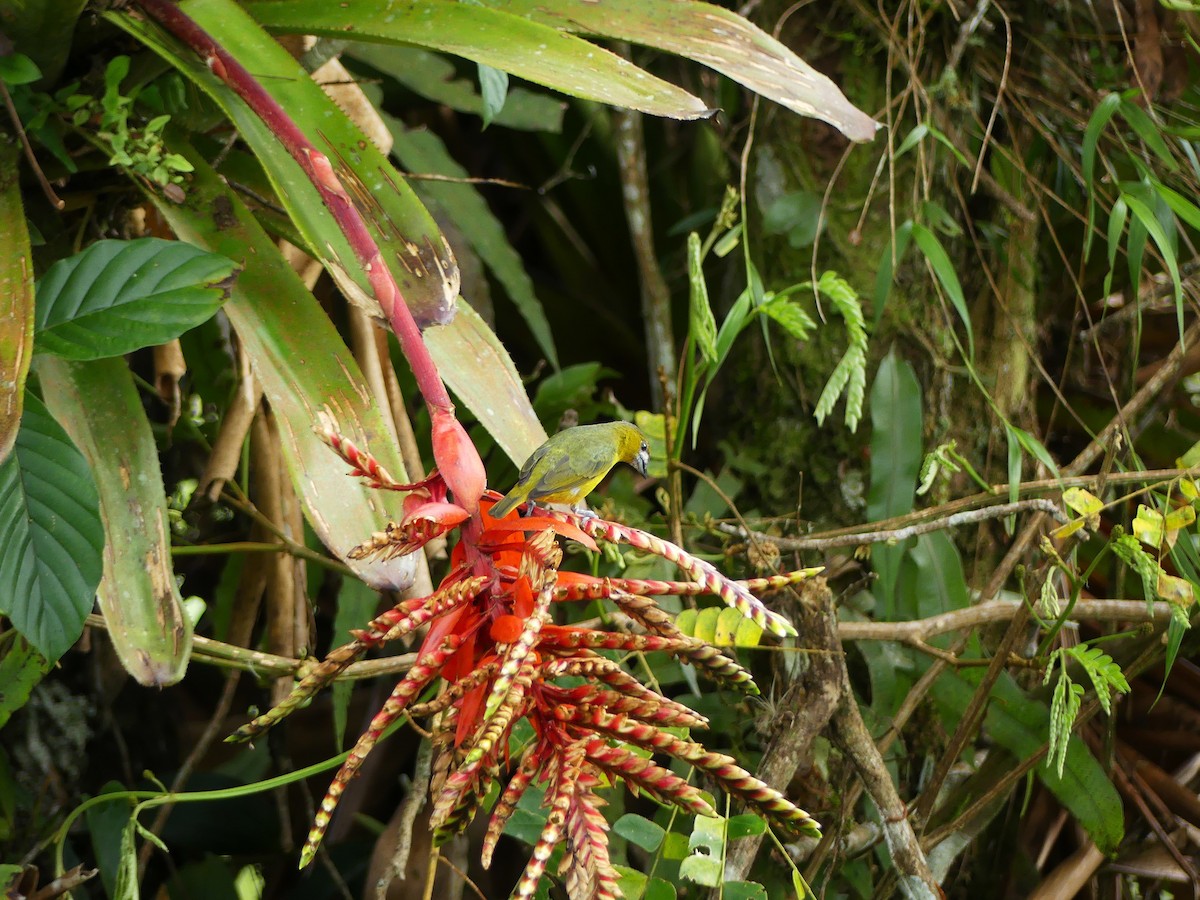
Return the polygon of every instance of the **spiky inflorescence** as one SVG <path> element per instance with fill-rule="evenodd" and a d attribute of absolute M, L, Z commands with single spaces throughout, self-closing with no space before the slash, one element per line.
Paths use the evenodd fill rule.
<path fill-rule="evenodd" d="M 563 837 L 568 811 L 574 798 L 576 785 L 579 780 L 584 757 L 582 744 L 578 742 L 560 751 L 558 755 L 556 771 L 549 778 L 550 783 L 546 793 L 546 801 L 549 807 L 547 819 L 529 862 L 513 894 L 514 897 L 526 900 L 533 897 L 553 849 Z"/>
<path fill-rule="evenodd" d="M 566 821 L 567 847 L 558 873 L 563 876 L 568 896 L 588 900 L 614 900 L 622 895 L 617 887 L 618 877 L 609 857 L 607 833 L 609 826 L 600 809 L 604 802 L 592 792 L 593 779 L 581 774 L 574 786 L 574 796 L 568 809 Z"/>
<path fill-rule="evenodd" d="M 618 663 L 603 657 L 591 655 L 584 657 L 550 659 L 543 663 L 543 676 L 547 681 L 560 677 L 578 677 L 594 679 L 602 682 L 630 697 L 653 700 L 674 709 L 679 717 L 682 724 L 689 715 L 695 721 L 687 723 L 689 727 L 707 727 L 709 723 L 707 718 L 685 706 L 650 689 L 620 667 Z"/>
<path fill-rule="evenodd" d="M 481 576 L 464 577 L 464 573 L 458 572 L 448 578 L 438 590 L 426 597 L 402 602 L 374 619 L 364 628 L 350 632 L 354 637 L 365 644 L 384 644 L 403 637 L 436 618 L 474 599 L 487 584 L 487 579 Z"/>
<path fill-rule="evenodd" d="M 346 462 L 352 466 L 350 476 L 363 478 L 368 486 L 378 489 L 406 491 L 412 491 L 415 486 L 397 483 L 383 466 L 369 453 L 359 448 L 339 431 L 336 421 L 327 411 L 323 410 L 318 413 L 318 425 L 313 428 L 314 432 Z"/>
<path fill-rule="evenodd" d="M 707 586 L 703 583 L 604 577 L 561 584 L 556 591 L 555 601 L 603 600 L 610 598 L 614 589 L 633 594 L 657 596 L 674 595 L 679 596 L 704 594 L 708 592 Z M 824 571 L 823 565 L 770 576 L 735 581 L 733 583 L 754 594 L 798 584 Z"/>
<path fill-rule="evenodd" d="M 330 785 L 314 818 L 314 822 L 301 854 L 301 868 L 313 857 L 346 786 L 357 772 L 365 758 L 388 726 L 392 724 L 412 699 L 437 676 L 447 658 L 457 650 L 461 641 L 459 637 L 451 635 L 444 638 L 441 645 L 435 650 L 422 655 L 401 681 L 396 686 L 382 708 L 373 718 L 366 731 L 362 734 Z"/>
<path fill-rule="evenodd" d="M 666 805 L 675 805 L 697 814 L 711 817 L 718 815 L 703 797 L 699 788 L 690 784 L 684 779 L 623 747 L 609 745 L 605 738 L 594 738 L 587 742 L 585 751 L 589 761 L 603 770 L 621 778 L 636 793 L 640 791 Z"/>
<path fill-rule="evenodd" d="M 509 819 L 538 771 L 540 762 L 539 758 L 542 748 L 532 744 L 526 751 L 517 770 L 510 779 L 509 783 L 497 801 L 490 819 L 482 846 L 481 861 L 485 870 L 490 867 L 495 848 Z"/>
<path fill-rule="evenodd" d="M 431 540 L 447 532 L 450 528 L 430 518 L 419 518 L 408 519 L 400 523 L 389 522 L 383 532 L 374 532 L 370 538 L 351 549 L 348 554 L 349 558 L 358 560 L 376 557 L 386 562 L 413 552 L 421 548 Z"/>
<path fill-rule="evenodd" d="M 595 518 L 588 518 L 562 513 L 554 513 L 559 517 L 574 523 L 593 538 L 616 544 L 625 543 L 661 557 L 673 563 L 689 575 L 707 591 L 717 595 L 728 605 L 736 609 L 763 629 L 781 637 L 797 635 L 794 627 L 783 617 L 768 609 L 744 587 L 723 575 L 710 564 L 693 556 L 674 544 L 640 530 Z"/>
<path fill-rule="evenodd" d="M 471 744 L 461 764 L 448 774 L 435 800 L 430 820 L 432 827 L 438 828 L 458 805 L 463 795 L 475 787 L 479 772 L 493 751 L 508 732 L 515 719 L 525 714 L 529 699 L 528 694 L 534 678 L 535 669 L 532 661 L 526 661 L 512 682 L 504 699 L 484 725 L 479 735 Z"/>
<path fill-rule="evenodd" d="M 736 765 L 736 760 L 723 754 L 708 751 L 701 745 L 678 738 L 651 725 L 631 721 L 624 715 L 612 715 L 600 710 L 574 710 L 573 724 L 607 734 L 648 750 L 665 753 L 705 771 L 721 784 L 726 791 L 740 797 L 766 815 L 796 832 L 819 836 L 819 828 L 808 814 L 791 803 L 779 792 Z"/>
<path fill-rule="evenodd" d="M 486 578 L 466 578 L 447 582 L 430 596 L 403 601 L 368 624 L 366 628 L 352 632 L 355 640 L 334 649 L 296 684 L 286 698 L 274 707 L 236 730 L 226 741 L 237 742 L 252 740 L 292 713 L 345 670 L 368 648 L 403 636 L 434 618 L 472 599 L 483 588 Z"/>

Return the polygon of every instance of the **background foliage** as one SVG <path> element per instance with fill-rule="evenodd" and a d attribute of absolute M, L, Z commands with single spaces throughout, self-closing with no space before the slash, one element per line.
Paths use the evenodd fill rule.
<path fill-rule="evenodd" d="M 1187 3 L 1043 3 L 747 4 L 741 14 L 678 3 L 367 3 L 187 1 L 182 8 L 237 57 L 335 162 L 369 220 L 498 488 L 510 485 L 518 462 L 561 422 L 631 416 L 651 435 L 657 468 L 647 484 L 621 470 L 593 500 L 600 511 L 667 537 L 742 578 L 822 565 L 826 576 L 767 598 L 801 633 L 795 641 L 762 641 L 720 605 L 666 597 L 683 630 L 733 652 L 764 687 L 759 701 L 717 691 L 680 663 L 647 655 L 630 670 L 713 720 L 705 745 L 732 755 L 817 818 L 825 836 L 784 843 L 739 807 L 712 823 L 613 790 L 606 816 L 626 896 L 784 896 L 807 883 L 823 896 L 993 896 L 1180 896 L 1197 878 L 1195 641 L 1188 630 L 1200 565 L 1196 549 L 1196 237 L 1200 224 L 1195 11 Z M 418 789 L 430 763 L 416 731 L 401 728 L 352 781 L 311 875 L 295 873 L 297 847 L 342 750 L 413 660 L 400 646 L 367 660 L 249 751 L 218 740 L 288 693 L 292 680 L 405 589 L 420 597 L 446 573 L 445 544 L 387 563 L 349 558 L 348 550 L 403 514 L 399 497 L 361 487 L 311 429 L 322 409 L 401 480 L 430 467 L 429 423 L 397 344 L 368 320 L 367 279 L 312 185 L 276 138 L 206 63 L 139 11 L 0 2 L 0 77 L 9 111 L 0 148 L 0 535 L 0 728 L 0 874 L 29 894 L 67 870 L 88 896 L 305 896 L 414 895 L 436 875 L 435 895 L 508 896 L 546 819 L 536 802 L 521 803 L 490 871 L 480 869 L 477 832 L 431 853 Z M 657 558 L 568 547 L 569 569 L 617 578 L 670 578 Z M 766 38 L 770 32 L 849 95 L 848 102 Z M 606 616 L 596 605 L 572 604 L 562 622 Z"/>

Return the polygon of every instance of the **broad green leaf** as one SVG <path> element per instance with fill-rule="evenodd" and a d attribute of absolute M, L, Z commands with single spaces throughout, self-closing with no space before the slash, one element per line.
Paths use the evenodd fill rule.
<path fill-rule="evenodd" d="M 1159 575 L 1156 587 L 1158 595 L 1168 602 L 1178 607 L 1190 607 L 1195 599 L 1193 584 L 1185 579 L 1169 575 L 1164 572 Z"/>
<path fill-rule="evenodd" d="M 729 840 L 734 840 L 757 835 L 764 834 L 767 828 L 767 823 L 761 816 L 751 813 L 746 813 L 730 817 L 727 822 L 727 832 Z"/>
<path fill-rule="evenodd" d="M 640 815 L 628 813 L 619 818 L 612 826 L 614 832 L 631 843 L 650 853 L 656 852 L 663 840 L 665 832 L 662 827 Z"/>
<path fill-rule="evenodd" d="M 248 354 L 278 422 L 284 458 L 307 517 L 318 537 L 368 584 L 379 589 L 404 588 L 413 581 L 416 560 L 410 555 L 389 562 L 347 559 L 348 552 L 370 534 L 403 517 L 402 494 L 373 491 L 345 474 L 345 467 L 313 431 L 322 410 L 331 412 L 341 433 L 374 455 L 397 480 L 407 477 L 395 440 L 375 406 L 360 370 L 325 313 L 248 210 L 193 147 L 177 143 L 173 147 L 196 166 L 184 204 L 156 200 L 160 212 L 179 236 L 216 252 L 241 255 L 245 266 L 224 309 Z"/>
<path fill-rule="evenodd" d="M 725 819 L 720 817 L 696 816 L 692 832 L 688 841 L 689 854 L 680 864 L 680 877 L 708 887 L 714 887 L 721 883 L 723 850 L 725 842 Z"/>
<path fill-rule="evenodd" d="M 462 234 L 506 292 L 527 324 L 536 342 L 554 369 L 559 369 L 559 361 L 548 321 L 521 259 L 507 238 L 504 228 L 475 186 L 466 182 L 469 173 L 452 158 L 439 137 L 431 131 L 407 129 L 400 120 L 386 114 L 382 116 L 395 142 L 392 151 L 409 172 L 445 176 L 462 182 L 432 180 L 415 182 L 418 195 L 429 198 L 451 216 Z"/>
<path fill-rule="evenodd" d="M 265 27 L 274 32 L 323 35 L 342 39 L 416 45 L 454 54 L 574 96 L 664 116 L 687 119 L 709 115 L 711 111 L 695 96 L 647 73 L 616 54 L 551 27 L 511 14 L 506 5 L 503 11 L 449 0 L 424 0 L 398 5 L 382 0 L 343 0 L 335 5 L 316 0 L 269 0 L 247 4 L 246 10 Z"/>
<path fill-rule="evenodd" d="M 722 900 L 767 900 L 767 894 L 763 885 L 754 882 L 740 881 L 725 881 L 722 886 Z"/>
<path fill-rule="evenodd" d="M 936 235 L 926 227 L 918 223 L 912 223 L 912 236 L 963 323 L 966 331 L 969 359 L 974 360 L 974 335 L 968 306 L 959 280 L 948 255 Z"/>
<path fill-rule="evenodd" d="M 825 120 L 855 142 L 871 140 L 879 127 L 875 121 L 852 105 L 830 79 L 818 72 L 774 38 L 734 12 L 712 4 L 685 0 L 606 0 L 601 4 L 588 0 L 557 0 L 552 4 L 539 0 L 482 0 L 490 5 L 569 32 L 587 33 L 653 47 L 703 63 L 756 92 L 800 114 Z"/>
<path fill-rule="evenodd" d="M 460 281 L 457 265 L 438 228 L 399 173 L 273 37 L 265 33 L 234 0 L 186 0 L 185 12 L 237 59 L 251 60 L 254 76 L 290 114 L 297 125 L 326 154 L 343 185 L 359 201 L 369 229 L 419 326 L 450 321 Z M 153 23 L 126 13 L 108 12 L 105 16 L 156 52 L 217 102 L 261 162 L 281 203 L 309 249 L 319 258 L 347 296 L 378 314 L 365 274 L 315 187 L 269 128 L 194 53 L 182 47 Z"/>
<path fill-rule="evenodd" d="M 709 299 L 707 286 L 702 267 L 701 241 L 697 232 L 690 232 L 687 239 L 689 291 L 689 335 L 704 359 L 711 363 L 716 363 L 718 359 L 716 343 L 717 330 Z"/>
<path fill-rule="evenodd" d="M 1059 777 L 1043 765 L 1036 768 L 1036 775 L 1082 825 L 1103 853 L 1113 853 L 1123 837 L 1124 819 L 1121 799 L 1104 769 L 1078 737 L 1072 736 L 1066 751 L 1063 775 Z M 996 684 L 985 722 L 987 732 L 997 744 L 1022 761 L 1043 748 L 1050 729 L 1050 713 L 1045 704 L 1028 698 L 1006 674 Z M 973 686 L 968 679 L 952 672 L 938 678 L 933 690 L 935 700 L 949 716 L 961 716 L 972 696 Z"/>
<path fill-rule="evenodd" d="M 108 634 L 124 667 L 141 685 L 164 686 L 178 682 L 185 673 L 192 643 L 192 625 L 186 614 L 172 568 L 167 506 L 155 440 L 130 372 L 123 359 L 74 362 L 44 356 L 39 359 L 38 371 L 48 404 L 86 458 L 95 480 L 107 540 L 104 547 L 104 575 L 95 598 L 106 620 Z"/>
<path fill-rule="evenodd" d="M 617 885 L 621 896 L 633 900 L 637 900 L 644 897 L 648 881 L 647 875 L 641 871 L 620 865 L 613 865 L 614 869 L 618 874 Z"/>
<path fill-rule="evenodd" d="M 0 692 L 0 730 L 7 723 L 11 716 L 25 704 L 34 688 L 50 670 L 52 664 L 47 658 L 37 651 L 27 639 L 20 635 L 16 635 L 5 641 L 5 649 L 0 659 L 0 684 L 3 688 Z"/>
<path fill-rule="evenodd" d="M 748 618 L 739 615 L 740 620 L 737 624 L 733 638 L 734 645 L 740 647 L 754 647 L 759 645 L 763 631 L 761 627 Z"/>
<path fill-rule="evenodd" d="M 236 264 L 227 258 L 178 241 L 144 238 L 130 241 L 104 240 L 92 244 L 79 253 L 53 264 L 37 282 L 36 350 L 69 359 L 88 360 L 120 356 L 141 348 L 168 342 L 211 316 L 227 298 Z"/>
<path fill-rule="evenodd" d="M 5 56 L 0 56 L 0 78 L 6 85 L 13 86 L 33 83 L 42 77 L 41 71 L 33 60 L 20 52 Z"/>
<path fill-rule="evenodd" d="M 647 886 L 642 900 L 676 900 L 678 895 L 674 884 L 661 878 L 655 877 L 651 877 Z"/>
<path fill-rule="evenodd" d="M 726 607 L 720 610 L 716 620 L 713 638 L 711 642 L 714 646 L 728 647 L 733 645 L 737 629 L 741 622 L 747 619 L 737 610 L 730 607 Z"/>
<path fill-rule="evenodd" d="M 0 464 L 12 450 L 21 421 L 25 384 L 33 349 L 34 297 L 33 270 L 30 252 L 30 241 L 19 185 L 19 148 L 14 141 L 0 142 L 0 247 L 4 248 L 0 258 Z"/>
<path fill-rule="evenodd" d="M 1084 488 L 1073 487 L 1064 491 L 1062 495 L 1063 503 L 1078 514 L 1086 523 L 1089 530 L 1096 530 L 1099 526 L 1099 515 L 1104 506 L 1102 501 Z"/>
<path fill-rule="evenodd" d="M 1190 447 L 1184 454 L 1176 460 L 1176 465 L 1181 468 L 1192 468 L 1200 465 L 1200 441 Z"/>
<path fill-rule="evenodd" d="M 102 553 L 105 541 L 95 483 L 84 457 L 38 398 L 27 391 L 23 413 L 13 452 L 0 465 L 0 566 L 0 610 L 50 663 L 57 661 L 81 635 L 86 615 L 91 611 L 102 572 Z"/>
<path fill-rule="evenodd" d="M 367 64 L 391 77 L 420 96 L 458 111 L 483 116 L 483 102 L 471 81 L 459 77 L 454 64 L 442 54 L 416 47 L 360 43 L 348 44 L 346 55 Z M 566 102 L 560 97 L 510 86 L 506 103 L 493 120 L 494 124 L 514 129 L 560 133 Z"/>
<path fill-rule="evenodd" d="M 867 497 L 867 515 L 870 520 L 881 520 L 908 513 L 913 507 L 922 454 L 922 434 L 923 430 L 920 386 L 910 365 L 896 356 L 893 350 L 882 360 L 870 393 L 870 411 L 872 427 L 870 468 L 870 484 Z M 872 564 L 878 574 L 885 608 L 891 605 L 891 597 L 904 548 L 900 546 L 876 546 L 872 553 Z"/>

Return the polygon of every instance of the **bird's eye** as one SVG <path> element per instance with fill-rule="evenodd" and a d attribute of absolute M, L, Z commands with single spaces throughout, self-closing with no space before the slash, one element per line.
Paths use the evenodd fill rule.
<path fill-rule="evenodd" d="M 642 442 L 640 446 L 640 452 L 648 452 L 648 445 L 646 442 Z"/>

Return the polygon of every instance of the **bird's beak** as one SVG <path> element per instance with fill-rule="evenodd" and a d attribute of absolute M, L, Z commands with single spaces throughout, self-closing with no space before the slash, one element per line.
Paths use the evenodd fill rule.
<path fill-rule="evenodd" d="M 635 456 L 632 465 L 643 477 L 647 476 L 649 460 L 649 452 L 645 449 L 641 449 Z"/>

